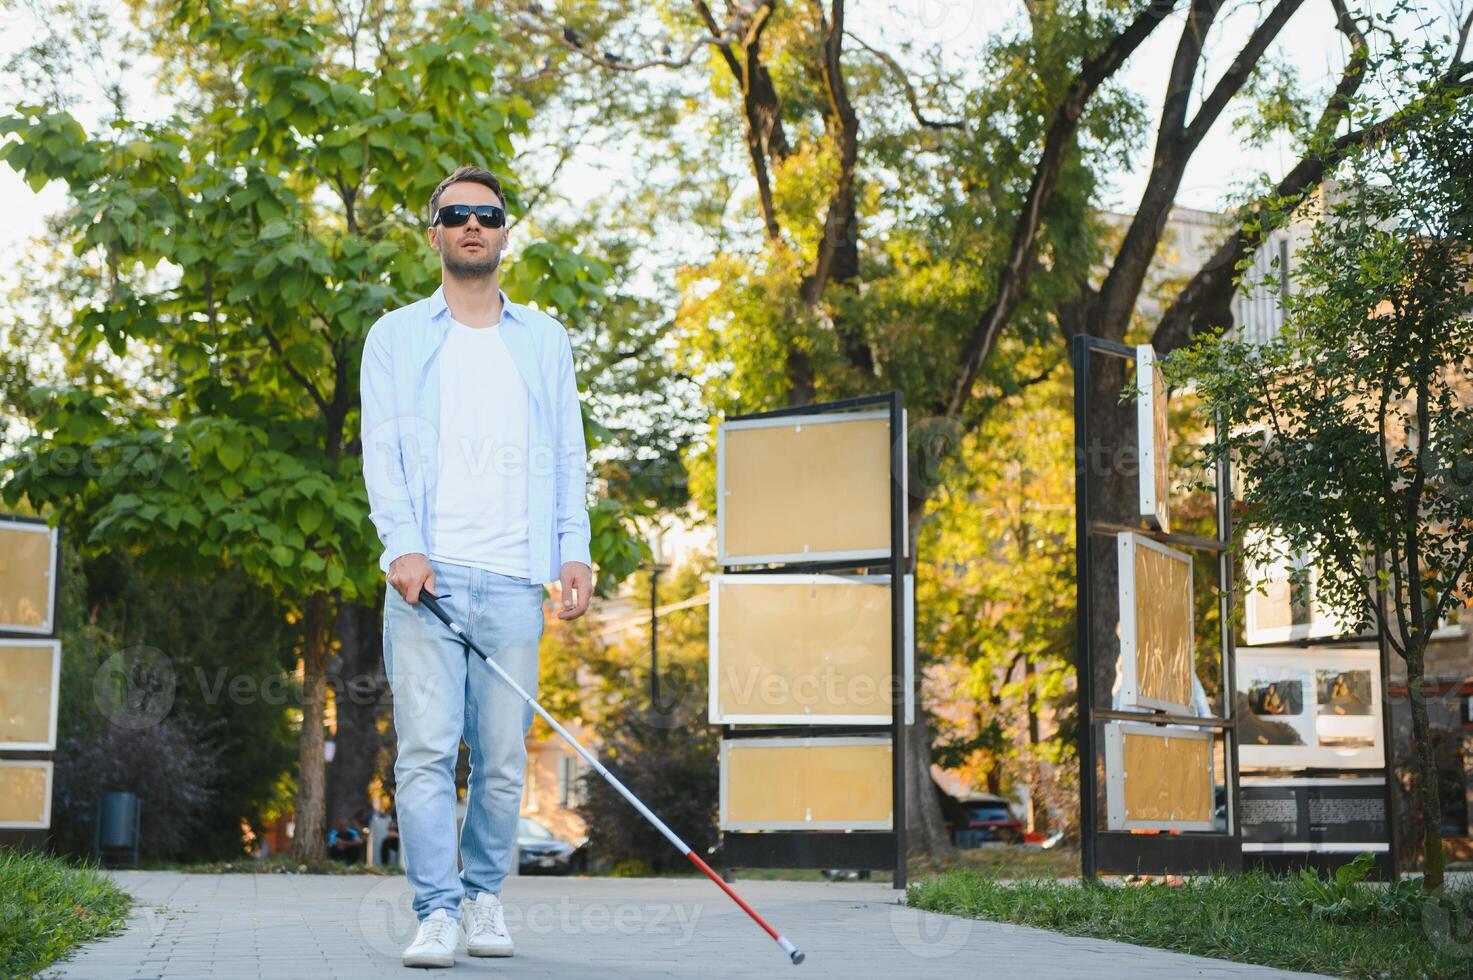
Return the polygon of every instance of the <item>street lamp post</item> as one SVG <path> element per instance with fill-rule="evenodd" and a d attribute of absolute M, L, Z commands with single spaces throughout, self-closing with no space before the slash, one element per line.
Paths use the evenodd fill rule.
<path fill-rule="evenodd" d="M 651 567 L 650 604 L 651 712 L 657 716 L 662 713 L 659 685 L 658 652 L 658 609 L 657 586 L 659 576 L 662 571 L 668 570 L 669 564 L 654 561 Z"/>

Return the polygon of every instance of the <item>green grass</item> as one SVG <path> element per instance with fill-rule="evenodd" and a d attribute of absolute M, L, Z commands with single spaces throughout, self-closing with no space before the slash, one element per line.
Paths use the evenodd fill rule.
<path fill-rule="evenodd" d="M 1340 880 L 1257 874 L 1189 879 L 1179 887 L 1037 880 L 1006 883 L 974 870 L 952 869 L 910 885 L 907 904 L 928 910 L 1037 927 L 1069 935 L 1097 937 L 1238 962 L 1353 978 L 1467 978 L 1473 975 L 1473 887 L 1462 886 L 1435 900 L 1423 897 L 1418 879 L 1387 888 Z"/>
<path fill-rule="evenodd" d="M 132 900 L 94 867 L 73 865 L 52 856 L 19 851 L 0 845 L 0 977 L 29 977 L 70 951 L 76 945 L 119 929 L 125 920 Z"/>

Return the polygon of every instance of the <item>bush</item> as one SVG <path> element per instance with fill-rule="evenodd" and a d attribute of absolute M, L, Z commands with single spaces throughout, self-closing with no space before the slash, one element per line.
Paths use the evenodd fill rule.
<path fill-rule="evenodd" d="M 602 762 L 615 776 L 699 855 L 705 856 L 718 839 L 716 812 L 719 799 L 717 745 L 714 731 L 701 719 L 693 725 L 676 727 L 650 723 L 642 713 L 630 713 L 604 736 Z M 584 773 L 578 814 L 586 821 L 590 852 L 602 866 L 655 874 L 693 868 L 662 834 L 595 772 Z"/>

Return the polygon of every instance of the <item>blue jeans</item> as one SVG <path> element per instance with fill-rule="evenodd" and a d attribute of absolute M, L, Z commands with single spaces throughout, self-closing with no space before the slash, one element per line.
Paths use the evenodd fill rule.
<path fill-rule="evenodd" d="M 422 604 L 411 605 L 390 585 L 386 585 L 383 637 L 385 666 L 393 697 L 393 712 L 398 748 L 395 771 L 398 821 L 415 913 L 421 920 L 441 907 L 458 919 L 462 897 L 473 900 L 483 891 L 498 896 L 513 857 L 526 761 L 525 740 L 534 718 L 534 709 Z M 538 648 L 544 625 L 542 585 L 526 579 L 431 559 L 437 595 L 450 594 L 441 604 L 466 633 L 532 697 L 537 695 Z M 455 770 L 462 734 L 469 747 L 470 768 L 464 821 L 459 842 L 461 871 L 457 875 Z"/>

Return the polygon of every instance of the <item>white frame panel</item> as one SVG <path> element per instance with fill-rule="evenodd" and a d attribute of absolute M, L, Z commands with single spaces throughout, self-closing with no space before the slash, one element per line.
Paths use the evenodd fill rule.
<path fill-rule="evenodd" d="M 51 825 L 52 800 L 54 789 L 54 769 L 53 762 L 49 760 L 0 759 L 0 768 L 41 768 L 45 774 L 45 802 L 42 819 L 38 822 L 0 820 L 0 829 L 49 829 Z"/>
<path fill-rule="evenodd" d="M 889 734 L 881 736 L 794 737 L 722 739 L 720 743 L 719 764 L 719 795 L 718 826 L 719 830 L 889 830 L 893 828 L 895 801 L 891 800 L 891 820 L 878 821 L 779 821 L 775 822 L 751 821 L 732 822 L 727 819 L 728 795 L 728 752 L 732 745 L 757 748 L 770 747 L 841 747 L 851 745 L 871 746 L 883 745 L 891 749 L 893 770 L 893 740 Z M 884 790 L 893 796 L 893 779 L 885 781 Z"/>
<path fill-rule="evenodd" d="M 1216 831 L 1215 816 L 1204 821 L 1138 820 L 1128 819 L 1125 814 L 1125 776 L 1123 761 L 1123 738 L 1127 734 L 1167 738 L 1187 738 L 1208 742 L 1208 766 L 1206 775 L 1209 785 L 1209 802 L 1215 812 L 1216 775 L 1211 731 L 1203 729 L 1150 725 L 1125 722 L 1108 722 L 1105 726 L 1105 761 L 1107 829 L 1112 831 L 1125 830 L 1157 830 Z"/>
<path fill-rule="evenodd" d="M 1151 344 L 1136 345 L 1137 426 L 1138 468 L 1138 515 L 1157 530 L 1168 533 L 1170 529 L 1169 499 L 1157 499 L 1156 476 L 1156 414 L 1158 397 L 1164 402 L 1166 398 L 1164 384 L 1159 392 L 1155 383 L 1156 355 Z M 1167 494 L 1169 495 L 1169 460 Z M 1169 432 L 1166 440 L 1169 447 Z"/>
<path fill-rule="evenodd" d="M 1195 601 L 1191 554 L 1168 547 L 1136 532 L 1121 532 L 1117 536 L 1120 666 L 1121 684 L 1120 693 L 1121 705 L 1195 716 L 1197 712 L 1192 702 L 1178 703 L 1142 696 L 1139 692 L 1138 655 L 1138 633 L 1135 604 L 1135 548 L 1141 545 L 1186 565 L 1188 578 L 1188 607 L 1194 632 L 1195 626 Z M 1190 680 L 1195 678 L 1196 654 L 1194 634 Z"/>
<path fill-rule="evenodd" d="M 0 637 L 0 657 L 5 648 L 29 648 L 50 647 L 52 652 L 51 678 L 48 737 L 45 742 L 15 742 L 0 740 L 0 750 L 25 750 L 55 751 L 57 743 L 61 657 L 61 641 L 57 639 L 34 639 L 10 637 Z"/>
<path fill-rule="evenodd" d="M 1317 601 L 1320 574 L 1304 554 L 1282 559 L 1274 567 L 1243 561 L 1243 647 L 1280 644 L 1307 639 L 1324 639 L 1338 637 L 1349 639 L 1366 638 L 1375 634 L 1357 634 Z M 1308 568 L 1309 622 L 1292 623 L 1292 592 L 1290 602 L 1290 626 L 1259 626 L 1259 606 L 1267 597 L 1250 586 L 1271 576 L 1278 580 L 1285 580 L 1299 568 Z M 1269 533 L 1262 529 L 1254 528 L 1248 531 L 1248 535 L 1259 536 Z"/>
<path fill-rule="evenodd" d="M 1298 672 L 1307 676 L 1302 715 L 1279 716 L 1307 742 L 1302 745 L 1260 745 L 1240 737 L 1239 748 L 1239 769 L 1379 769 L 1385 766 L 1385 749 L 1383 737 L 1381 660 L 1379 651 L 1372 648 L 1263 648 L 1238 650 L 1235 674 L 1240 690 L 1233 692 L 1235 706 L 1239 693 L 1245 694 L 1255 679 L 1253 667 L 1282 675 Z M 1347 717 L 1368 719 L 1363 726 L 1372 740 L 1370 748 L 1341 749 L 1320 746 L 1317 721 L 1320 717 L 1317 670 L 1365 670 L 1370 674 L 1370 715 Z"/>
<path fill-rule="evenodd" d="M 732 556 L 727 553 L 725 538 L 725 433 L 729 430 L 781 427 L 890 418 L 889 409 L 862 411 L 821 413 L 740 420 L 717 423 L 717 565 L 734 567 L 778 563 L 881 558 L 891 555 L 891 548 L 867 549 Z M 903 533 L 908 523 L 906 508 L 902 507 Z M 908 534 L 902 533 L 903 547 L 908 548 Z M 902 412 L 902 428 L 904 432 L 904 416 Z"/>
<path fill-rule="evenodd" d="M 908 410 L 902 407 L 901 415 L 901 490 L 905 496 L 900 507 L 901 519 L 901 533 L 902 553 L 903 557 L 909 557 L 908 508 L 904 501 L 909 499 L 908 470 Z"/>
<path fill-rule="evenodd" d="M 903 668 L 904 698 L 903 718 L 906 725 L 914 724 L 915 609 L 915 575 L 907 572 L 904 576 L 905 630 L 905 654 Z"/>
<path fill-rule="evenodd" d="M 891 575 L 843 575 L 827 573 L 716 574 L 710 576 L 708 584 L 708 719 L 711 724 L 793 724 L 811 725 L 888 724 L 892 723 L 892 712 L 838 715 L 786 714 L 721 714 L 718 703 L 719 655 L 719 595 L 721 585 L 793 584 L 800 585 L 890 585 Z M 913 680 L 914 674 L 914 575 L 904 576 L 906 592 L 905 651 L 903 665 L 903 681 L 905 685 L 904 716 L 908 725 L 914 718 Z"/>
<path fill-rule="evenodd" d="M 43 524 L 26 521 L 2 521 L 0 525 L 0 529 L 28 531 L 34 533 L 44 533 L 48 536 L 49 550 L 49 559 L 47 607 L 44 623 L 40 627 L 9 623 L 0 623 L 0 630 L 8 634 L 21 634 L 41 636 L 47 636 L 55 632 L 58 597 L 57 571 L 58 559 L 58 529 Z"/>

